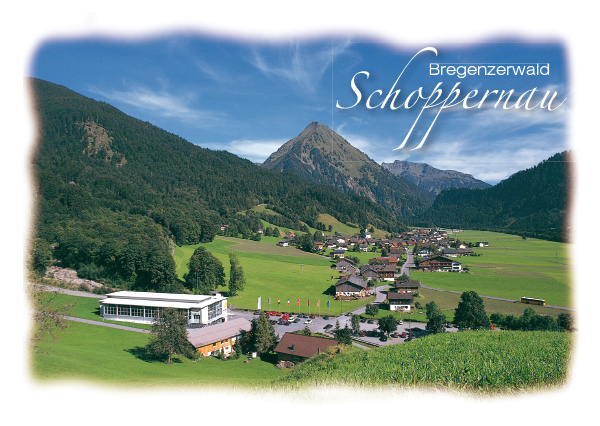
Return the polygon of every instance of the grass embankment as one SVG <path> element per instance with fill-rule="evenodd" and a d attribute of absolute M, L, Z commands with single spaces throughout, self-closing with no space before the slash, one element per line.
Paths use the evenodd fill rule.
<path fill-rule="evenodd" d="M 469 256 L 457 258 L 469 270 L 468 274 L 417 272 L 411 271 L 411 278 L 418 280 L 424 285 L 447 290 L 460 291 L 474 291 L 481 295 L 491 296 L 518 300 L 523 296 L 545 299 L 547 304 L 565 307 L 574 307 L 571 295 L 572 288 L 571 263 L 568 244 L 540 240 L 499 233 L 482 231 L 463 231 L 453 236 L 462 241 L 470 242 L 487 241 L 490 247 L 473 248 L 473 251 L 482 256 Z"/>
<path fill-rule="evenodd" d="M 270 363 L 256 358 L 245 364 L 246 355 L 237 360 L 220 361 L 214 357 L 203 358 L 195 362 L 184 358 L 175 360 L 174 364 L 168 366 L 165 362 L 145 360 L 142 355 L 142 349 L 148 341 L 150 335 L 105 327 L 69 321 L 70 326 L 64 334 L 60 335 L 60 340 L 51 344 L 43 342 L 42 349 L 47 349 L 49 353 L 33 353 L 31 371 L 34 377 L 41 380 L 87 380 L 105 384 L 141 387 L 170 386 L 180 387 L 185 386 L 258 388 L 267 387 L 274 380 L 287 374 Z"/>
<path fill-rule="evenodd" d="M 299 366 L 289 374 L 275 382 L 275 386 L 284 388 L 309 387 L 314 385 L 376 387 L 384 386 L 411 387 L 432 387 L 451 390 L 485 392 L 510 392 L 551 387 L 563 384 L 567 378 L 572 337 L 570 333 L 548 332 L 505 332 L 480 331 L 474 332 L 449 333 L 426 337 L 399 345 L 392 345 L 367 351 L 347 348 L 344 353 L 333 356 L 327 353 L 312 358 Z"/>
<path fill-rule="evenodd" d="M 288 311 L 287 299 L 290 299 L 290 311 L 294 313 L 309 313 L 307 303 L 310 299 L 310 313 L 318 315 L 317 301 L 320 301 L 320 314 L 339 315 L 341 311 L 340 304 L 326 293 L 335 282 L 339 272 L 330 268 L 332 261 L 323 257 L 303 252 L 294 248 L 284 248 L 265 243 L 231 238 L 217 237 L 213 242 L 202 245 L 223 263 L 227 281 L 229 277 L 229 253 L 234 250 L 244 271 L 246 282 L 245 290 L 238 295 L 229 299 L 229 303 L 239 309 L 257 309 L 257 298 L 262 297 L 262 309 Z M 174 257 L 178 274 L 181 279 L 187 271 L 187 263 L 194 251 L 199 245 L 176 247 Z M 370 298 L 360 301 L 359 306 L 364 305 L 374 299 Z M 356 309 L 357 303 L 353 302 L 347 309 Z M 295 303 L 300 298 L 300 307 Z M 330 309 L 327 308 L 327 301 L 330 301 Z M 271 297 L 271 307 L 267 304 Z M 281 297 L 281 305 L 276 304 Z"/>

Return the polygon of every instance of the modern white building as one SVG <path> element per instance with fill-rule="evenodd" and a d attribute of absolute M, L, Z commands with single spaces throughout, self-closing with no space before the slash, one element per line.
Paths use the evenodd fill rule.
<path fill-rule="evenodd" d="M 104 319 L 141 323 L 153 323 L 160 310 L 166 308 L 177 308 L 185 311 L 188 318 L 188 324 L 193 327 L 195 325 L 200 326 L 214 324 L 227 321 L 227 298 L 219 294 L 211 296 L 203 295 L 177 294 L 127 291 L 121 291 L 108 294 L 106 298 L 100 300 L 100 314 Z"/>

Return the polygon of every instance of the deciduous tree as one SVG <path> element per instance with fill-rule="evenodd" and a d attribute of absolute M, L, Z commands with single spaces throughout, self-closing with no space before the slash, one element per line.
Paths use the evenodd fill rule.
<path fill-rule="evenodd" d="M 490 325 L 490 321 L 485 312 L 485 308 L 482 300 L 475 291 L 463 292 L 458 306 L 455 310 L 455 314 L 454 323 L 457 327 L 462 329 L 469 328 L 473 330 L 482 329 L 489 329 Z"/>
<path fill-rule="evenodd" d="M 153 323 L 151 332 L 152 338 L 145 347 L 146 353 L 154 357 L 167 358 L 167 363 L 172 364 L 172 354 L 180 354 L 189 357 L 193 355 L 194 348 L 187 339 L 187 328 L 188 320 L 185 311 L 173 308 L 163 308 Z"/>
<path fill-rule="evenodd" d="M 388 335 L 393 332 L 397 329 L 397 319 L 393 316 L 395 315 L 388 315 L 383 317 L 378 320 L 378 325 L 380 330 Z"/>
<path fill-rule="evenodd" d="M 446 316 L 441 312 L 434 301 L 433 301 L 426 304 L 426 314 L 428 321 L 426 327 L 427 330 L 435 334 L 445 332 L 445 324 L 447 320 Z"/>

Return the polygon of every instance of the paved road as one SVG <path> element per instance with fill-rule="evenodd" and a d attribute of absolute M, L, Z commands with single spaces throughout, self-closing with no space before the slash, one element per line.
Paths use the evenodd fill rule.
<path fill-rule="evenodd" d="M 76 296 L 85 297 L 95 298 L 99 299 L 106 298 L 106 296 L 104 295 L 99 295 L 87 292 L 70 290 L 51 286 L 45 286 L 38 284 L 32 284 L 34 285 L 42 287 L 44 290 L 49 291 L 57 291 L 57 292 Z M 28 283 L 31 284 L 33 283 Z"/>
<path fill-rule="evenodd" d="M 150 330 L 148 330 L 115 324 L 107 323 L 96 321 L 79 318 L 67 316 L 63 317 L 68 320 L 95 325 L 103 326 L 107 327 L 120 329 L 128 331 L 140 332 L 143 333 L 150 334 Z"/>

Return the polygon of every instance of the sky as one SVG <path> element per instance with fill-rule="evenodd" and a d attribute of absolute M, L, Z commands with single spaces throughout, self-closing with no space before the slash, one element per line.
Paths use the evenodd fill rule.
<path fill-rule="evenodd" d="M 284 143 L 298 135 L 313 121 L 324 123 L 378 163 L 400 160 L 429 164 L 440 169 L 462 171 L 493 185 L 516 172 L 533 166 L 559 152 L 570 149 L 566 132 L 570 108 L 567 57 L 562 43 L 541 43 L 512 38 L 497 39 L 483 43 L 400 43 L 356 37 L 292 37 L 275 41 L 211 36 L 194 32 L 178 31 L 144 38 L 90 37 L 48 39 L 40 45 L 25 70 L 26 75 L 59 84 L 91 98 L 109 103 L 129 115 L 151 123 L 202 147 L 228 151 L 260 164 Z M 500 66 L 522 67 L 525 75 L 496 75 Z M 512 91 L 511 98 L 497 103 L 500 93 Z M 453 75 L 448 75 L 449 66 L 455 66 Z M 524 103 L 534 89 L 529 105 Z M 522 94 L 520 108 L 514 105 Z M 486 91 L 492 92 L 484 101 L 483 96 Z M 378 107 L 389 93 L 388 101 Z"/>

